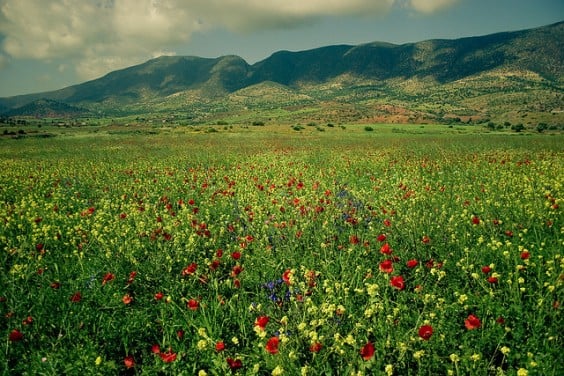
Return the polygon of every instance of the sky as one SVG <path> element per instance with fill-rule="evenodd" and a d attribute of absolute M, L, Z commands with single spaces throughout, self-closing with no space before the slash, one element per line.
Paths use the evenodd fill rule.
<path fill-rule="evenodd" d="M 432 39 L 451 39 L 539 27 L 564 20 L 564 0 L 0 0 L 0 97 L 55 90 L 97 78 L 115 70 L 138 64 L 162 55 L 187 55 L 213 58 L 226 55 L 239 55 L 252 65 L 279 50 L 299 51 L 335 44 L 355 45 L 377 41 L 400 44 Z"/>

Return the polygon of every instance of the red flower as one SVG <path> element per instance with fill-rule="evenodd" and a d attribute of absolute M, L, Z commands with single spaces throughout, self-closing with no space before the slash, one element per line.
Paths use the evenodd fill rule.
<path fill-rule="evenodd" d="M 104 285 L 108 282 L 114 279 L 115 278 L 114 274 L 107 272 L 109 273 L 106 273 L 102 280 L 102 285 Z"/>
<path fill-rule="evenodd" d="M 383 261 L 379 264 L 379 270 L 385 273 L 392 273 L 393 271 L 393 265 L 391 260 L 388 259 Z"/>
<path fill-rule="evenodd" d="M 73 302 L 80 302 L 82 297 L 80 292 L 77 292 L 73 294 L 70 299 Z"/>
<path fill-rule="evenodd" d="M 122 297 L 122 302 L 127 305 L 131 303 L 133 300 L 133 298 L 128 294 L 127 294 Z"/>
<path fill-rule="evenodd" d="M 431 239 L 430 238 L 430 237 L 426 235 L 422 237 L 422 242 L 425 244 L 429 244 Z"/>
<path fill-rule="evenodd" d="M 137 272 L 136 271 L 132 271 L 131 273 L 130 271 L 129 277 L 127 283 L 127 284 L 131 284 L 133 283 L 135 278 L 137 274 Z"/>
<path fill-rule="evenodd" d="M 151 348 L 151 352 L 154 354 L 160 354 L 160 346 L 157 344 L 153 344 Z"/>
<path fill-rule="evenodd" d="M 239 265 L 234 265 L 231 272 L 231 277 L 236 277 L 243 271 L 243 267 Z"/>
<path fill-rule="evenodd" d="M 259 316 L 255 321 L 254 325 L 259 327 L 264 330 L 270 319 L 268 316 Z"/>
<path fill-rule="evenodd" d="M 271 337 L 267 342 L 265 347 L 266 351 L 270 353 L 271 354 L 277 354 L 278 352 L 279 341 L 278 337 Z"/>
<path fill-rule="evenodd" d="M 323 345 L 319 342 L 316 342 L 312 344 L 309 349 L 311 353 L 317 353 L 322 349 Z"/>
<path fill-rule="evenodd" d="M 428 325 L 424 325 L 420 327 L 418 333 L 419 337 L 420 337 L 425 340 L 429 340 L 433 333 L 433 329 L 432 326 Z"/>
<path fill-rule="evenodd" d="M 288 269 L 283 273 L 282 277 L 283 281 L 288 285 L 292 284 L 291 283 L 291 277 L 292 271 L 289 269 Z"/>
<path fill-rule="evenodd" d="M 389 219 L 385 219 L 383 222 L 384 226 L 389 227 L 391 226 L 391 221 Z"/>
<path fill-rule="evenodd" d="M 191 264 L 185 267 L 182 271 L 182 276 L 185 276 L 194 274 L 197 268 L 197 264 L 195 263 L 191 263 Z"/>
<path fill-rule="evenodd" d="M 498 278 L 496 277 L 490 276 L 492 277 L 488 277 L 487 280 L 490 284 L 494 284 L 498 283 Z"/>
<path fill-rule="evenodd" d="M 391 286 L 396 288 L 400 290 L 402 290 L 406 287 L 405 286 L 404 280 L 402 276 L 395 276 L 391 278 L 390 282 Z"/>
<path fill-rule="evenodd" d="M 9 341 L 13 342 L 17 342 L 23 339 L 23 333 L 18 330 L 19 329 L 13 329 L 9 334 Z"/>
<path fill-rule="evenodd" d="M 481 269 L 481 271 L 485 274 L 487 274 L 491 272 L 491 267 L 487 266 L 483 266 Z"/>
<path fill-rule="evenodd" d="M 472 314 L 470 314 L 465 321 L 465 327 L 469 330 L 473 330 L 478 328 L 481 326 L 481 322 L 479 318 Z"/>
<path fill-rule="evenodd" d="M 176 360 L 177 356 L 177 354 L 172 352 L 172 351 L 170 348 L 168 351 L 164 353 L 160 353 L 159 355 L 164 362 L 166 363 L 170 363 Z"/>
<path fill-rule="evenodd" d="M 217 258 L 221 258 L 223 255 L 223 251 L 222 249 L 218 249 L 216 252 L 216 256 Z"/>
<path fill-rule="evenodd" d="M 187 303 L 187 305 L 189 309 L 194 311 L 198 309 L 199 307 L 199 303 L 198 301 L 194 299 L 190 299 Z"/>
<path fill-rule="evenodd" d="M 522 253 L 521 251 L 520 258 L 524 260 L 529 259 L 530 255 L 531 254 L 527 251 L 523 251 Z"/>
<path fill-rule="evenodd" d="M 481 224 L 480 223 L 480 218 L 477 216 L 472 216 L 472 224 L 477 225 Z"/>
<path fill-rule="evenodd" d="M 375 352 L 374 344 L 370 342 L 368 342 L 361 348 L 360 353 L 363 359 L 366 361 L 370 360 L 373 356 Z"/>
<path fill-rule="evenodd" d="M 392 249 L 390 247 L 388 243 L 386 243 L 381 246 L 380 251 L 383 254 L 388 254 L 388 255 L 392 253 Z"/>
<path fill-rule="evenodd" d="M 155 300 L 161 300 L 164 296 L 165 295 L 161 292 L 159 292 L 154 295 Z"/>
<path fill-rule="evenodd" d="M 126 356 L 124 359 L 124 363 L 126 368 L 129 369 L 135 367 L 135 361 L 133 357 L 134 356 Z"/>
<path fill-rule="evenodd" d="M 232 371 L 235 371 L 243 367 L 242 361 L 239 359 L 227 358 L 226 360 L 229 366 Z"/>
<path fill-rule="evenodd" d="M 407 267 L 409 268 L 413 268 L 417 266 L 418 265 L 418 261 L 414 259 L 410 260 L 409 259 L 406 263 Z"/>
<path fill-rule="evenodd" d="M 360 238 L 357 238 L 359 237 L 355 235 L 351 235 L 349 238 L 349 240 L 350 244 L 354 245 L 359 243 L 360 242 Z"/>
<path fill-rule="evenodd" d="M 387 236 L 384 234 L 380 234 L 377 238 L 378 241 L 380 242 L 384 242 L 386 240 Z"/>
<path fill-rule="evenodd" d="M 241 252 L 237 251 L 233 251 L 235 252 L 232 252 L 231 257 L 235 260 L 239 260 L 241 257 Z"/>
<path fill-rule="evenodd" d="M 220 352 L 224 350 L 225 349 L 225 345 L 223 341 L 218 341 L 215 346 L 215 350 L 218 352 Z"/>
<path fill-rule="evenodd" d="M 56 281 L 54 283 L 53 281 L 50 285 L 51 288 L 55 289 L 59 289 L 60 287 L 60 282 Z"/>

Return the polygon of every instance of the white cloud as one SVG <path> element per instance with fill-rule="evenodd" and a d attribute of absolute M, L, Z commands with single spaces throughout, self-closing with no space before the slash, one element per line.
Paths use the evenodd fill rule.
<path fill-rule="evenodd" d="M 423 13 L 433 13 L 437 11 L 448 7 L 456 3 L 459 0 L 410 0 L 410 6 L 417 11 Z"/>
<path fill-rule="evenodd" d="M 457 0 L 229 0 L 5 0 L 0 0 L 0 37 L 0 65 L 8 59 L 62 60 L 68 66 L 74 65 L 76 72 L 84 79 L 94 78 L 111 70 L 142 62 L 150 57 L 166 54 L 177 45 L 187 42 L 193 33 L 215 28 L 225 28 L 239 32 L 248 32 L 270 29 L 288 28 L 310 24 L 322 17 L 335 16 L 370 16 L 386 14 L 395 4 L 401 4 L 422 13 L 430 13 L 451 4 Z"/>

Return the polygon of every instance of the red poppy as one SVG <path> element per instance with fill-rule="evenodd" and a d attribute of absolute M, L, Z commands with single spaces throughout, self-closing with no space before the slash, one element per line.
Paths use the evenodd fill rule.
<path fill-rule="evenodd" d="M 242 361 L 239 359 L 227 358 L 226 360 L 229 366 L 232 371 L 235 371 L 243 367 Z"/>
<path fill-rule="evenodd" d="M 349 238 L 349 240 L 350 244 L 354 245 L 359 243 L 360 242 L 360 238 L 359 237 L 355 235 L 351 235 Z"/>
<path fill-rule="evenodd" d="M 151 348 L 151 352 L 154 354 L 160 354 L 160 346 L 157 344 L 153 344 Z"/>
<path fill-rule="evenodd" d="M 223 255 L 223 251 L 222 249 L 218 249 L 216 252 L 216 256 L 217 258 L 221 258 Z"/>
<path fill-rule="evenodd" d="M 259 316 L 255 321 L 254 325 L 259 327 L 264 330 L 270 319 L 268 316 Z"/>
<path fill-rule="evenodd" d="M 132 271 L 131 273 L 130 271 L 129 277 L 127 283 L 127 284 L 131 284 L 133 283 L 135 278 L 137 274 L 137 272 L 136 271 Z"/>
<path fill-rule="evenodd" d="M 102 280 L 102 285 L 104 285 L 108 282 L 112 281 L 115 277 L 114 274 L 107 272 L 109 273 L 106 273 Z"/>
<path fill-rule="evenodd" d="M 393 271 L 393 264 L 391 260 L 388 259 L 381 262 L 380 262 L 379 266 L 379 270 L 384 273 L 392 273 Z"/>
<path fill-rule="evenodd" d="M 385 219 L 383 222 L 384 226 L 389 227 L 391 226 L 391 221 L 389 219 Z"/>
<path fill-rule="evenodd" d="M 13 329 L 9 334 L 9 341 L 13 342 L 17 342 L 23 339 L 23 333 L 18 330 L 19 329 Z"/>
<path fill-rule="evenodd" d="M 56 281 L 54 283 L 53 281 L 50 285 L 51 288 L 54 289 L 59 289 L 60 287 L 60 282 Z"/>
<path fill-rule="evenodd" d="M 288 285 L 292 284 L 291 283 L 291 277 L 292 271 L 289 269 L 288 269 L 283 273 L 282 277 L 283 281 Z"/>
<path fill-rule="evenodd" d="M 127 294 L 122 297 L 122 302 L 127 305 L 131 303 L 133 300 L 133 298 L 128 294 Z"/>
<path fill-rule="evenodd" d="M 164 353 L 160 353 L 159 355 L 164 362 L 166 363 L 170 363 L 176 360 L 177 356 L 177 354 L 172 352 L 172 351 L 170 348 L 168 351 Z"/>
<path fill-rule="evenodd" d="M 481 326 L 481 322 L 479 318 L 472 314 L 470 314 L 465 321 L 465 327 L 469 330 L 473 330 L 478 328 Z"/>
<path fill-rule="evenodd" d="M 491 272 L 491 267 L 487 266 L 483 266 L 481 269 L 481 271 L 485 274 L 487 274 Z"/>
<path fill-rule="evenodd" d="M 23 323 L 21 324 L 25 325 L 29 325 L 33 323 L 33 317 L 31 316 L 29 316 L 21 322 Z"/>
<path fill-rule="evenodd" d="M 73 302 L 80 302 L 82 297 L 80 292 L 77 292 L 73 294 L 70 299 Z"/>
<path fill-rule="evenodd" d="M 126 368 L 129 369 L 135 367 L 135 361 L 133 357 L 134 356 L 126 356 L 124 359 L 124 363 Z"/>
<path fill-rule="evenodd" d="M 380 249 L 380 253 L 389 255 L 390 254 L 392 253 L 392 250 L 388 243 L 384 243 L 381 247 Z"/>
<path fill-rule="evenodd" d="M 520 258 L 524 260 L 529 259 L 530 255 L 531 254 L 527 251 L 523 251 L 522 253 L 521 251 Z"/>
<path fill-rule="evenodd" d="M 316 342 L 312 344 L 309 349 L 311 353 L 317 353 L 322 350 L 323 345 L 319 342 Z"/>
<path fill-rule="evenodd" d="M 431 239 L 430 238 L 430 237 L 426 235 L 422 237 L 422 242 L 425 244 L 429 244 Z"/>
<path fill-rule="evenodd" d="M 432 326 L 428 325 L 424 325 L 419 328 L 418 333 L 419 337 L 420 337 L 425 340 L 429 340 L 433 333 L 433 329 Z"/>
<path fill-rule="evenodd" d="M 231 277 L 235 277 L 239 275 L 243 270 L 243 267 L 239 265 L 234 265 L 231 272 Z"/>
<path fill-rule="evenodd" d="M 490 284 L 494 284 L 498 283 L 498 278 L 496 277 L 490 276 L 492 277 L 488 277 L 487 280 Z"/>
<path fill-rule="evenodd" d="M 185 333 L 185 331 L 181 329 L 177 331 L 177 335 L 178 339 L 182 339 L 184 337 Z"/>
<path fill-rule="evenodd" d="M 165 295 L 161 292 L 159 292 L 154 295 L 155 300 L 161 300 L 164 296 Z"/>
<path fill-rule="evenodd" d="M 225 348 L 225 343 L 222 341 L 218 341 L 215 345 L 215 350 L 218 352 L 220 352 L 224 350 Z"/>
<path fill-rule="evenodd" d="M 377 238 L 378 241 L 380 242 L 384 242 L 387 238 L 388 237 L 384 234 L 380 234 Z"/>
<path fill-rule="evenodd" d="M 194 274 L 197 269 L 197 264 L 195 263 L 191 263 L 191 264 L 185 267 L 181 272 L 182 276 L 185 276 Z"/>
<path fill-rule="evenodd" d="M 370 360 L 373 356 L 375 352 L 375 348 L 373 343 L 369 342 L 368 342 L 361 348 L 360 353 L 363 359 L 366 361 Z"/>
<path fill-rule="evenodd" d="M 413 268 L 417 266 L 418 265 L 418 261 L 414 259 L 410 260 L 409 259 L 406 263 L 407 267 L 409 268 Z"/>
<path fill-rule="evenodd" d="M 391 286 L 396 288 L 400 290 L 402 290 L 406 287 L 405 286 L 404 280 L 402 276 L 395 276 L 391 278 L 390 282 Z"/>
<path fill-rule="evenodd" d="M 233 251 L 235 252 L 232 252 L 231 257 L 236 260 L 239 260 L 241 257 L 241 252 L 237 251 Z"/>
<path fill-rule="evenodd" d="M 480 223 L 480 218 L 477 216 L 472 216 L 472 224 L 477 225 L 481 224 Z"/>
<path fill-rule="evenodd" d="M 210 264 L 209 266 L 211 270 L 216 270 L 220 265 L 220 261 L 218 260 L 213 260 Z"/>
<path fill-rule="evenodd" d="M 199 305 L 199 303 L 198 301 L 194 299 L 190 299 L 187 303 L 187 305 L 189 309 L 194 311 L 198 309 Z"/>
<path fill-rule="evenodd" d="M 265 347 L 266 351 L 270 353 L 271 354 L 276 354 L 278 353 L 279 339 L 278 337 L 271 337 L 267 342 Z"/>

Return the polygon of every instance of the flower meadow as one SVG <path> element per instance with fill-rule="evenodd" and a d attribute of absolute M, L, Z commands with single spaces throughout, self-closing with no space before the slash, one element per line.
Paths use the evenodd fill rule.
<path fill-rule="evenodd" d="M 556 375 L 564 373 L 562 304 L 564 276 L 562 202 L 564 176 L 562 136 L 493 136 L 426 134 L 415 135 L 342 132 L 299 134 L 255 130 L 246 132 L 60 137 L 47 140 L 1 140 L 0 181 L 0 368 L 3 374 L 54 375 L 64 374 L 261 375 Z"/>

